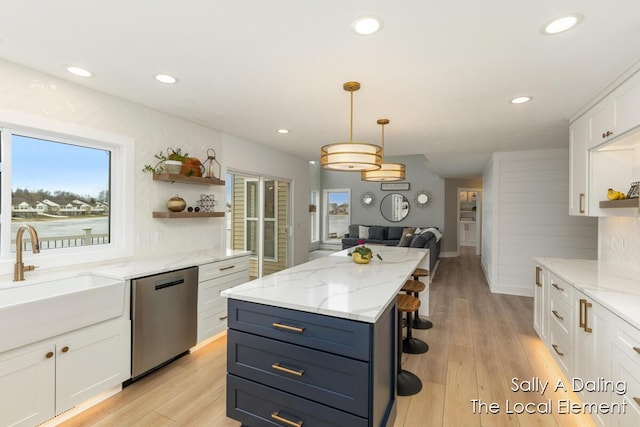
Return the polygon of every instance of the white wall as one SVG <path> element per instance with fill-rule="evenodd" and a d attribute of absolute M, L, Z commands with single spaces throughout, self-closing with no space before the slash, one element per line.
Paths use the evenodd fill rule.
<path fill-rule="evenodd" d="M 295 223 L 294 250 L 306 256 L 308 244 L 308 228 L 306 224 L 308 193 L 308 163 L 285 154 L 161 112 L 4 61 L 0 61 L 0 110 L 40 117 L 129 137 L 135 139 L 135 213 L 133 218 L 135 238 L 134 257 L 139 258 L 196 250 L 223 250 L 225 246 L 225 220 L 221 218 L 164 220 L 152 218 L 152 210 L 166 210 L 166 201 L 177 193 L 193 206 L 202 193 L 214 193 L 219 201 L 218 209 L 223 210 L 226 203 L 226 194 L 223 187 L 207 187 L 176 183 L 153 182 L 150 175 L 141 171 L 145 163 L 154 163 L 154 154 L 169 147 L 181 147 L 191 155 L 203 159 L 207 148 L 215 148 L 218 159 L 223 166 L 223 180 L 226 167 L 230 165 L 241 170 L 267 173 L 292 181 L 295 196 L 306 195 L 295 202 L 293 216 Z M 158 97 L 165 88 L 158 86 Z M 296 256 L 295 260 L 300 261 L 302 256 Z"/>
<path fill-rule="evenodd" d="M 640 217 L 603 217 L 599 218 L 599 253 L 598 258 L 600 261 L 611 262 L 636 271 L 640 271 Z"/>
<path fill-rule="evenodd" d="M 535 269 L 532 257 L 538 256 L 595 259 L 597 254 L 597 219 L 568 216 L 569 156 L 567 149 L 544 150 L 494 153 L 483 175 L 484 202 L 483 211 L 483 234 L 485 238 L 483 243 L 482 264 L 492 292 L 533 296 L 532 279 Z"/>

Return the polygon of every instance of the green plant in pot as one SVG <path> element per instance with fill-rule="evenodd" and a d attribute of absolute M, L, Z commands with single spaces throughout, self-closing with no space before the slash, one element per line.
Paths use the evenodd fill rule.
<path fill-rule="evenodd" d="M 347 253 L 348 256 L 352 256 L 355 263 L 362 264 L 368 264 L 372 258 L 373 254 L 372 250 L 364 245 L 364 240 L 358 240 L 359 246 L 354 247 L 352 251 Z M 382 260 L 381 254 L 376 254 L 376 257 L 381 260 Z"/>
<path fill-rule="evenodd" d="M 166 156 L 162 150 L 154 156 L 157 161 L 155 165 L 148 164 L 144 165 L 143 172 L 146 172 L 154 174 L 173 173 L 180 173 L 180 169 L 183 161 L 188 158 L 188 153 L 183 154 L 181 149 L 168 148 Z M 167 161 L 175 161 L 176 162 L 177 169 L 171 170 L 168 166 Z"/>

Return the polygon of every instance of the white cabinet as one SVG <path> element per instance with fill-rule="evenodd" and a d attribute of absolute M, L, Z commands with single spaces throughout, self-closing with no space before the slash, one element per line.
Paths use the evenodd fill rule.
<path fill-rule="evenodd" d="M 634 427 L 640 425 L 640 331 L 621 319 L 616 318 L 613 324 L 613 348 L 611 352 L 611 379 L 620 386 L 611 393 L 613 402 L 625 405 L 626 413 L 622 414 L 615 412 L 611 415 L 611 425 Z"/>
<path fill-rule="evenodd" d="M 476 221 L 460 221 L 460 229 L 459 234 L 460 242 L 460 246 L 476 246 Z"/>
<path fill-rule="evenodd" d="M 534 328 L 541 339 L 545 342 L 547 341 L 548 325 L 547 312 L 549 277 L 548 271 L 539 266 L 536 266 L 534 297 Z"/>
<path fill-rule="evenodd" d="M 587 149 L 588 129 L 588 118 L 584 116 L 570 125 L 570 187 L 569 214 L 583 216 L 588 215 L 587 193 L 588 189 L 587 185 L 588 181 L 588 153 Z"/>
<path fill-rule="evenodd" d="M 220 296 L 220 292 L 229 288 L 249 281 L 249 255 L 219 261 L 199 266 L 198 307 L 197 341 L 201 342 L 225 330 L 227 326 L 227 299 Z"/>
<path fill-rule="evenodd" d="M 130 321 L 118 319 L 85 328 L 44 341 L 4 353 L 0 357 L 0 425 L 33 426 L 45 421 L 106 390 L 120 384 L 130 377 Z"/>
<path fill-rule="evenodd" d="M 572 377 L 574 378 L 572 386 L 578 393 L 584 403 L 612 403 L 611 390 L 589 390 L 587 385 L 592 382 L 597 384 L 598 378 L 611 379 L 611 356 L 610 331 L 613 315 L 592 299 L 574 288 L 573 295 L 574 301 L 573 308 L 574 342 L 573 346 L 574 354 Z M 600 413 L 593 413 L 592 418 L 597 425 L 606 426 L 610 424 L 609 418 L 610 414 Z"/>

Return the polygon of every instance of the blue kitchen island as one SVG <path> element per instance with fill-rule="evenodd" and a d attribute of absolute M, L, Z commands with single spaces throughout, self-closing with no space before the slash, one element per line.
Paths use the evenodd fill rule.
<path fill-rule="evenodd" d="M 375 258 L 367 265 L 355 264 L 345 251 L 291 268 L 223 291 L 222 295 L 228 298 L 227 415 L 247 426 L 379 426 L 392 425 L 395 419 L 397 330 L 396 295 L 416 267 L 428 268 L 428 250 L 393 247 L 373 247 L 383 258 L 383 262 Z"/>

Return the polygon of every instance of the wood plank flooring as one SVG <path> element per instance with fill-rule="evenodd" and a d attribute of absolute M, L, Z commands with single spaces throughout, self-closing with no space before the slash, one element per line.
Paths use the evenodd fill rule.
<path fill-rule="evenodd" d="M 537 376 L 553 385 L 563 376 L 533 329 L 533 298 L 491 294 L 482 274 L 479 260 L 468 247 L 467 250 L 460 257 L 442 259 L 431 287 L 429 319 L 436 325 L 430 330 L 414 332 L 414 336 L 428 341 L 431 350 L 422 355 L 403 355 L 403 367 L 417 374 L 423 381 L 423 390 L 415 396 L 398 398 L 397 417 L 394 427 L 463 426 L 593 426 L 589 416 L 557 414 L 556 399 L 579 400 L 572 392 L 547 390 L 543 395 L 533 392 L 511 391 L 513 377 L 528 381 Z M 126 388 L 120 393 L 65 422 L 61 426 L 143 426 L 238 427 L 239 423 L 225 417 L 226 338 L 222 338 L 192 354 L 184 357 Z M 510 409 L 515 410 L 514 402 L 545 404 L 552 399 L 553 414 L 507 413 L 506 401 L 511 402 Z M 501 407 L 497 414 L 473 412 L 471 399 L 480 399 L 485 403 L 497 402 Z"/>

